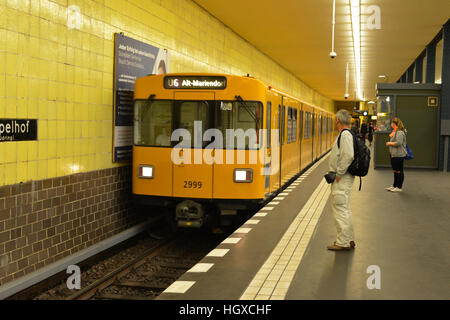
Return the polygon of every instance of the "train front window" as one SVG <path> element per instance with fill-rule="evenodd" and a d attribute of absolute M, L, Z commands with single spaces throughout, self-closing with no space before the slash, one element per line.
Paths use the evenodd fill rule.
<path fill-rule="evenodd" d="M 180 147 L 190 148 L 191 147 L 205 147 L 207 143 L 202 140 L 204 132 L 208 129 L 210 125 L 209 121 L 210 109 L 210 105 L 208 101 L 175 101 L 175 114 L 177 115 L 176 120 L 176 129 L 184 129 L 188 131 L 191 138 L 190 141 L 186 141 L 182 140 Z M 195 128 L 196 122 L 199 129 L 201 125 L 201 134 L 194 134 L 196 127 Z M 196 137 L 199 141 L 193 141 Z"/>
<path fill-rule="evenodd" d="M 134 125 L 134 141 L 135 145 L 146 146 L 171 147 L 171 143 L 170 139 L 172 131 L 172 101 L 154 100 L 139 100 L 135 102 Z"/>
<path fill-rule="evenodd" d="M 262 120 L 262 105 L 260 102 L 240 101 L 216 101 L 216 112 L 215 127 L 221 131 L 224 139 L 224 146 L 228 149 L 233 148 L 258 149 L 260 138 L 258 135 L 261 128 Z M 233 129 L 235 134 L 234 134 L 233 139 L 227 139 L 227 129 Z M 239 133 L 238 129 L 242 129 L 241 133 L 246 133 L 245 140 L 239 141 L 238 137 Z"/>

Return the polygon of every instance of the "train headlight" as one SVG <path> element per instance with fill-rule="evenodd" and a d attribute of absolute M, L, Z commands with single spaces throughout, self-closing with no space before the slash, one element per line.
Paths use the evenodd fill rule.
<path fill-rule="evenodd" d="M 154 167 L 149 165 L 140 165 L 139 168 L 139 178 L 149 179 L 153 179 L 154 175 Z"/>
<path fill-rule="evenodd" d="M 234 172 L 234 182 L 239 183 L 251 183 L 253 180 L 253 170 L 251 169 L 235 169 Z"/>

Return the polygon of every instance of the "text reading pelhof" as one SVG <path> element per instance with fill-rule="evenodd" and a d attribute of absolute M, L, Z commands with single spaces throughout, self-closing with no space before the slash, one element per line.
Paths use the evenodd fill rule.
<path fill-rule="evenodd" d="M 0 119 L 0 141 L 24 141 L 37 140 L 37 119 Z"/>

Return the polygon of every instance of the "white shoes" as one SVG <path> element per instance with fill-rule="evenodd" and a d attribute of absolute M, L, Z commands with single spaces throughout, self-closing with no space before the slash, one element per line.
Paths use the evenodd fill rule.
<path fill-rule="evenodd" d="M 402 192 L 402 189 L 396 187 L 390 186 L 392 187 L 387 187 L 386 189 L 387 191 L 396 192 Z"/>

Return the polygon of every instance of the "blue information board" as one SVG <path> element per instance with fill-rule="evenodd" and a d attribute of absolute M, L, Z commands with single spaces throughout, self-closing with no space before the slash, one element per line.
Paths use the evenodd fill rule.
<path fill-rule="evenodd" d="M 115 70 L 114 77 L 115 81 L 114 92 L 114 162 L 122 162 L 131 160 L 133 140 L 133 115 L 134 105 L 133 101 L 134 87 L 136 79 L 150 74 L 167 73 L 169 64 L 167 50 L 161 49 L 134 39 L 127 37 L 122 34 L 115 33 Z"/>

